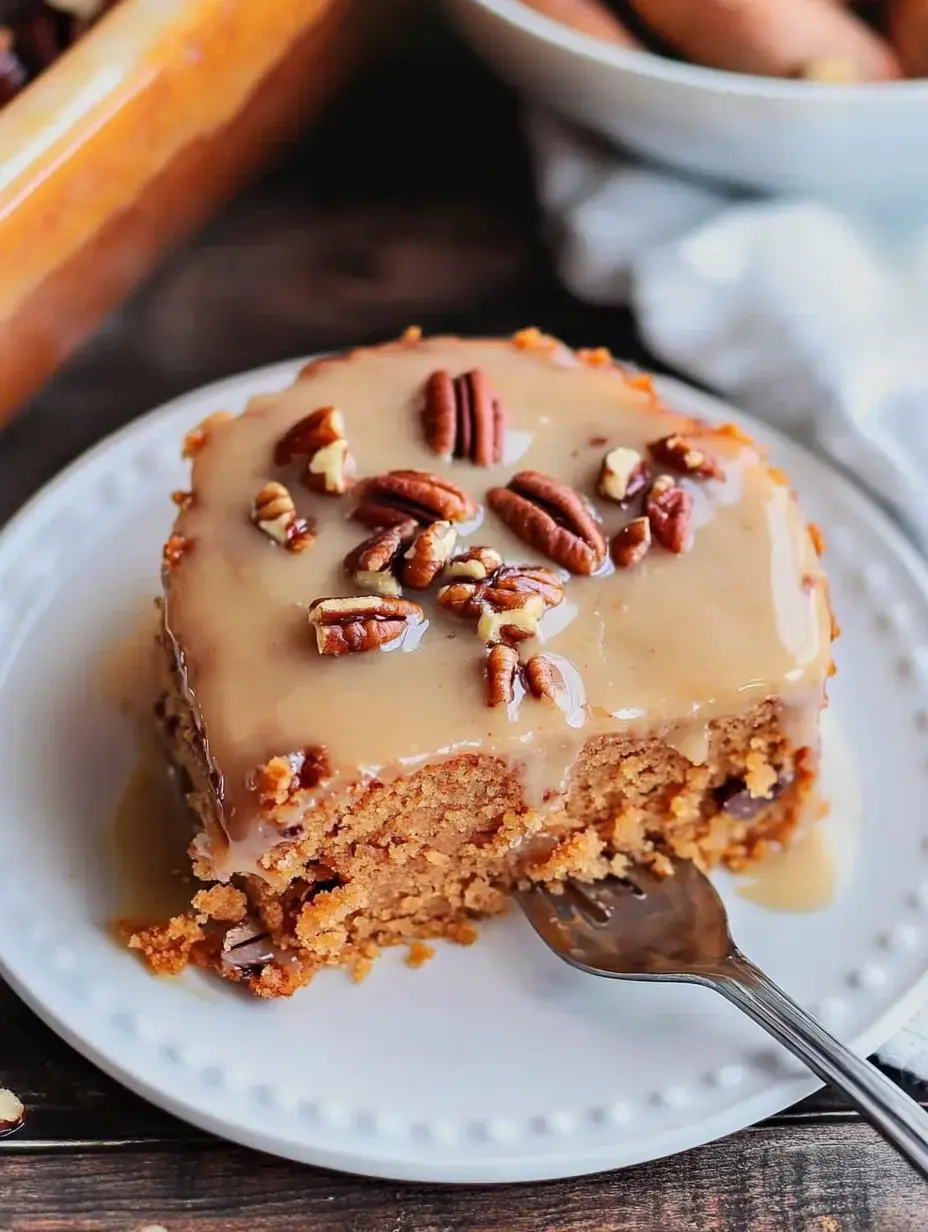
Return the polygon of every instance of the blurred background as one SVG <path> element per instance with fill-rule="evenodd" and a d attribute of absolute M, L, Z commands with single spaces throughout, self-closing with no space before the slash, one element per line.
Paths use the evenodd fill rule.
<path fill-rule="evenodd" d="M 282 358 L 386 338 L 413 322 L 428 331 L 499 334 L 534 323 L 574 344 L 609 346 L 618 357 L 681 374 L 785 425 L 860 474 L 862 453 L 880 453 L 865 479 L 888 502 L 912 448 L 912 411 L 924 397 L 928 302 L 928 1 L 746 0 L 282 0 L 269 6 L 224 0 L 0 0 L 0 238 L 0 413 L 0 519 L 88 445 L 145 410 L 214 378 Z"/>

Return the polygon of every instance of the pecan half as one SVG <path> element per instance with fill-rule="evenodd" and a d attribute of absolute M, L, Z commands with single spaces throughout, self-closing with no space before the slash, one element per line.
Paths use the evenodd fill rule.
<path fill-rule="evenodd" d="M 486 697 L 487 705 L 493 708 L 510 704 L 515 700 L 516 684 L 520 676 L 519 652 L 508 646 L 500 644 L 492 647 L 487 656 L 485 665 L 486 683 Z"/>
<path fill-rule="evenodd" d="M 335 407 L 324 407 L 312 412 L 299 421 L 278 441 L 274 451 L 275 465 L 286 465 L 295 458 L 308 458 L 305 482 L 312 490 L 325 494 L 341 495 L 348 490 L 355 467 L 345 437 L 344 418 Z"/>
<path fill-rule="evenodd" d="M 554 701 L 564 690 L 566 685 L 561 671 L 549 657 L 542 653 L 531 657 L 525 665 L 524 672 L 526 683 L 531 694 L 535 699 Z"/>
<path fill-rule="evenodd" d="M 507 488 L 492 488 L 487 495 L 488 504 L 514 534 L 574 574 L 591 575 L 605 560 L 607 545 L 597 520 L 581 496 L 567 485 L 537 471 L 524 471 L 514 475 Z"/>
<path fill-rule="evenodd" d="M 400 640 L 412 629 L 421 624 L 424 619 L 422 608 L 414 602 L 398 597 L 372 595 L 351 597 L 318 599 L 309 606 L 309 621 L 315 630 L 318 653 L 333 656 L 377 650 Z"/>
<path fill-rule="evenodd" d="M 290 551 L 296 553 L 303 551 L 315 538 L 314 534 L 306 520 L 298 516 L 290 493 L 286 487 L 278 482 L 272 481 L 265 485 L 254 498 L 251 516 L 253 523 L 270 538 Z"/>
<path fill-rule="evenodd" d="M 672 434 L 647 444 L 649 451 L 657 462 L 679 472 L 693 477 L 723 479 L 723 473 L 716 459 L 684 436 L 677 434 Z"/>
<path fill-rule="evenodd" d="M 526 565 L 502 566 L 488 581 L 484 596 L 485 600 L 493 606 L 503 608 L 506 603 L 505 596 L 514 595 L 537 594 L 541 596 L 547 608 L 558 606 L 564 599 L 565 589 L 562 579 L 555 571 L 544 566 Z"/>
<path fill-rule="evenodd" d="M 497 550 L 491 547 L 478 545 L 470 548 L 466 551 L 451 558 L 444 569 L 444 577 L 449 580 L 454 579 L 465 579 L 475 581 L 483 581 L 503 565 L 503 558 Z"/>
<path fill-rule="evenodd" d="M 468 494 L 449 480 L 426 471 L 403 468 L 365 481 L 360 503 L 352 513 L 352 517 L 368 526 L 377 527 L 391 526 L 410 518 L 424 525 L 437 521 L 462 522 L 476 515 L 478 507 Z"/>
<path fill-rule="evenodd" d="M 625 447 L 617 447 L 606 453 L 602 462 L 598 485 L 600 496 L 623 505 L 631 501 L 647 487 L 651 479 L 651 468 L 636 450 Z"/>
<path fill-rule="evenodd" d="M 653 539 L 669 550 L 678 554 L 687 550 L 691 541 L 692 496 L 669 476 L 662 475 L 655 480 L 646 502 L 646 511 Z"/>
<path fill-rule="evenodd" d="M 447 371 L 441 370 L 432 373 L 426 385 L 423 425 L 427 443 L 434 452 L 446 458 L 468 458 L 477 466 L 488 466 L 501 461 L 504 430 L 504 414 L 484 372 L 477 369 L 452 379 Z"/>
<path fill-rule="evenodd" d="M 616 534 L 611 543 L 610 549 L 611 557 L 617 568 L 628 569 L 640 563 L 650 549 L 652 539 L 650 523 L 648 517 L 639 517 L 631 521 Z"/>
<path fill-rule="evenodd" d="M 414 537 L 417 525 L 411 518 L 396 525 L 377 532 L 362 543 L 345 557 L 344 564 L 346 570 L 356 584 L 370 589 L 381 595 L 399 596 L 402 590 L 397 573 L 401 554 Z"/>
<path fill-rule="evenodd" d="M 412 589 L 427 589 L 444 567 L 454 548 L 457 535 L 451 523 L 447 521 L 437 521 L 425 528 L 413 541 L 404 554 L 402 564 L 402 583 Z"/>
<path fill-rule="evenodd" d="M 443 586 L 438 595 L 438 606 L 465 619 L 479 619 L 487 608 L 495 612 L 504 612 L 523 606 L 526 598 L 535 594 L 543 600 L 545 608 L 557 606 L 564 599 L 564 585 L 557 573 L 543 566 L 519 565 L 515 566 L 502 566 L 481 582 L 459 580 Z"/>

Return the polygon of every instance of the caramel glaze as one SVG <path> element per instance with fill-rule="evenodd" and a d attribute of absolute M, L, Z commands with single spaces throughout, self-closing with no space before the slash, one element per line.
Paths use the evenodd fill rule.
<path fill-rule="evenodd" d="M 556 805 L 584 742 L 602 732 L 662 737 L 696 763 L 705 759 L 709 723 L 744 713 L 766 698 L 778 698 L 794 745 L 814 745 L 830 657 L 831 623 L 824 575 L 791 491 L 744 436 L 696 423 L 659 406 L 647 380 L 632 377 L 597 354 L 575 354 L 552 340 L 526 332 L 510 342 L 410 338 L 312 363 L 288 390 L 254 398 L 243 415 L 212 428 L 193 461 L 192 499 L 174 527 L 187 544 L 175 568 L 166 570 L 165 627 L 185 696 L 194 710 L 227 842 L 213 841 L 209 853 L 218 876 L 254 869 L 262 854 L 281 837 L 263 822 L 253 775 L 269 758 L 324 744 L 334 773 L 318 786 L 317 797 L 348 795 L 368 780 L 387 780 L 465 752 L 484 753 L 521 767 L 528 806 Z M 683 481 L 694 499 L 692 547 L 680 556 L 655 545 L 639 566 L 617 571 L 608 561 L 594 577 L 570 577 L 564 602 L 544 615 L 539 636 L 521 645 L 522 660 L 543 649 L 555 656 L 570 685 L 556 705 L 524 697 L 518 707 L 488 709 L 484 696 L 484 649 L 470 625 L 436 609 L 434 588 L 409 594 L 424 606 L 428 627 L 391 649 L 330 659 L 318 654 L 306 610 L 317 597 L 359 594 L 343 569 L 344 556 L 370 533 L 349 517 L 354 499 L 313 494 L 299 482 L 300 466 L 276 467 L 272 456 L 279 437 L 309 412 L 331 404 L 341 409 L 359 479 L 397 468 L 419 468 L 451 477 L 481 505 L 478 515 L 460 527 L 460 545 L 490 544 L 510 563 L 550 563 L 511 534 L 485 505 L 486 491 L 528 468 L 555 476 L 588 497 L 610 538 L 634 513 L 596 495 L 596 480 L 603 453 L 618 444 L 646 451 L 646 443 L 674 431 L 687 432 L 719 461 L 723 479 Z M 421 421 L 424 386 L 437 368 L 455 375 L 478 367 L 487 375 L 506 413 L 503 461 L 491 467 L 441 459 L 427 447 Z M 288 485 L 300 515 L 317 527 L 316 542 L 297 556 L 256 530 L 248 518 L 254 495 L 272 478 Z"/>

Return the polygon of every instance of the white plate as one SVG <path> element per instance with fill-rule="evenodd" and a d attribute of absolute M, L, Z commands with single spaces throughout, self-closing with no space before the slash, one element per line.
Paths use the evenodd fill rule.
<path fill-rule="evenodd" d="M 515 916 L 491 927 L 473 949 L 447 946 L 420 972 L 407 969 L 399 952 L 388 953 L 361 987 L 332 971 L 287 1002 L 257 1003 L 194 972 L 174 981 L 154 978 L 109 939 L 104 925 L 115 894 L 101 839 L 134 758 L 132 734 L 99 694 L 97 665 L 109 644 L 126 635 L 152 585 L 172 510 L 167 494 L 187 478 L 177 452 L 183 431 L 217 408 L 239 409 L 251 394 L 285 385 L 298 366 L 291 362 L 229 380 L 182 398 L 107 440 L 45 489 L 0 536 L 0 790 L 4 835 L 0 880 L 0 971 L 38 1014 L 75 1047 L 126 1085 L 183 1118 L 236 1141 L 298 1160 L 386 1177 L 433 1181 L 518 1181 L 566 1176 L 641 1162 L 719 1137 L 785 1107 L 818 1085 L 739 1013 L 705 989 L 595 981 L 558 963 Z M 749 423 L 793 477 L 810 515 L 826 528 L 835 603 L 844 628 L 832 701 L 862 782 L 866 815 L 853 883 L 824 911 L 810 915 L 774 914 L 729 894 L 736 938 L 776 979 L 864 1052 L 880 1044 L 918 1006 L 928 966 L 928 853 L 924 805 L 928 776 L 928 571 L 891 525 L 855 488 L 800 449 Z M 682 408 L 731 419 L 724 406 L 668 381 L 664 391 Z"/>

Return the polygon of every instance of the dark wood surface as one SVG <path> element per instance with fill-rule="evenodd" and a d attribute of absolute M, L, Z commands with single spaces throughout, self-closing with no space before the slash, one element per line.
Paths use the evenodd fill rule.
<path fill-rule="evenodd" d="M 414 34 L 352 87 L 321 126 L 137 295 L 0 436 L 0 521 L 60 468 L 112 430 L 165 399 L 220 376 L 285 357 L 393 335 L 412 321 L 434 330 L 494 334 L 535 323 L 575 344 L 607 344 L 617 354 L 648 363 L 627 315 L 581 305 L 554 278 L 536 208 L 514 100 L 436 26 Z M 897 1232 L 928 1229 L 928 1190 L 835 1096 L 825 1092 L 760 1126 L 680 1157 L 617 1173 L 532 1187 L 465 1188 L 421 1187 L 362 1180 L 293 1165 L 227 1146 L 127 1093 L 64 1045 L 0 983 L 0 1084 L 15 1089 L 30 1110 L 25 1129 L 0 1143 L 0 1232 L 114 1232 L 160 1224 L 171 1232 L 282 1229 L 418 1232 L 660 1229 L 669 1232 Z"/>

